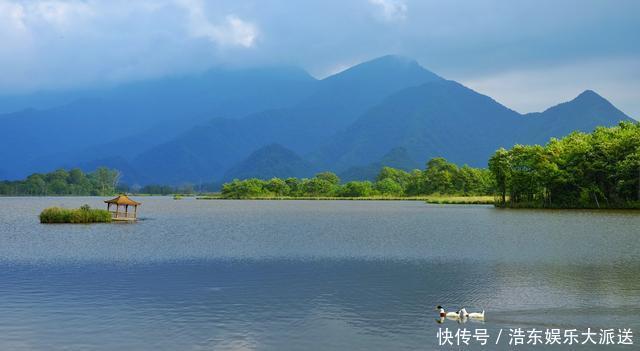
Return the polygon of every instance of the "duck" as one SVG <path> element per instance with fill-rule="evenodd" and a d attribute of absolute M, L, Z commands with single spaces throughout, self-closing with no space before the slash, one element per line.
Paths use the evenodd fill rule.
<path fill-rule="evenodd" d="M 467 317 L 473 319 L 475 319 L 484 320 L 485 316 L 485 311 L 483 310 L 480 312 L 476 312 L 468 313 Z"/>
<path fill-rule="evenodd" d="M 436 309 L 439 313 L 440 317 L 459 318 L 459 316 L 458 312 L 445 312 L 444 308 L 442 306 L 438 305 L 437 307 L 436 305 Z"/>
<path fill-rule="evenodd" d="M 435 309 L 438 311 L 441 318 L 446 317 L 448 318 L 459 319 L 469 318 L 474 319 L 484 320 L 485 316 L 485 311 L 479 312 L 474 312 L 468 313 L 464 307 L 456 312 L 446 312 L 442 306 L 438 305 Z"/>

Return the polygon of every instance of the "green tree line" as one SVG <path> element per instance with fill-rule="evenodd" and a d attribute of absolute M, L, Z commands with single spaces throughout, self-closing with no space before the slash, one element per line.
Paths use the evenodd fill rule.
<path fill-rule="evenodd" d="M 120 171 L 109 169 L 103 167 L 89 173 L 85 173 L 81 170 L 76 168 L 69 171 L 63 169 L 59 169 L 53 172 L 44 174 L 36 173 L 29 176 L 24 180 L 12 181 L 0 181 L 0 195 L 7 196 L 41 196 L 64 195 L 74 195 L 85 196 L 92 195 L 105 196 L 114 194 L 120 178 Z"/>
<path fill-rule="evenodd" d="M 561 139 L 551 139 L 545 146 L 535 145 L 531 146 L 517 145 L 509 150 L 500 149 L 489 159 L 489 168 L 496 181 L 497 205 L 508 207 L 581 208 L 640 208 L 640 123 L 622 122 L 617 126 L 608 128 L 600 127 L 591 133 L 583 133 L 575 132 Z"/>
<path fill-rule="evenodd" d="M 460 167 L 441 158 L 433 158 L 427 164 L 424 170 L 414 170 L 410 172 L 389 167 L 382 168 L 374 182 L 368 181 L 353 181 L 342 183 L 337 175 L 331 172 L 324 172 L 316 174 L 313 178 L 289 178 L 285 179 L 275 178 L 264 180 L 255 178 L 243 180 L 236 179 L 222 185 L 222 197 L 227 198 L 286 197 L 357 197 L 386 196 L 395 197 L 429 195 L 435 194 L 460 195 L 481 195 L 492 194 L 494 190 L 494 183 L 491 174 L 488 170 L 464 166 Z"/>

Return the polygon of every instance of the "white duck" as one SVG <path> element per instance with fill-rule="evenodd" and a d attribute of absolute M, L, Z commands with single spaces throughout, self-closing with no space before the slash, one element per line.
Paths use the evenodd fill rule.
<path fill-rule="evenodd" d="M 459 318 L 459 316 L 458 312 L 445 312 L 444 308 L 442 306 L 438 305 L 436 308 L 437 311 L 438 309 L 439 315 L 440 317 Z"/>
<path fill-rule="evenodd" d="M 468 313 L 465 308 L 461 308 L 458 312 L 446 312 L 442 306 L 438 305 L 436 308 L 439 312 L 440 317 L 444 317 L 458 319 L 470 318 L 473 319 L 484 320 L 485 316 L 485 311 Z"/>
<path fill-rule="evenodd" d="M 483 309 L 482 312 L 474 312 L 468 313 L 465 308 L 462 308 L 462 309 L 458 311 L 459 316 L 463 318 L 482 319 L 484 319 L 485 315 L 485 311 Z"/>

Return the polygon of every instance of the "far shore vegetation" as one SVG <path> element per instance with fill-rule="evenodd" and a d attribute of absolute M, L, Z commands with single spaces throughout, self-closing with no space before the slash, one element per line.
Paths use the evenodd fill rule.
<path fill-rule="evenodd" d="M 445 195 L 415 196 L 387 196 L 377 195 L 379 196 L 353 197 L 309 196 L 265 196 L 241 198 L 245 200 L 318 200 L 367 201 L 421 201 L 434 204 L 485 204 L 490 205 L 495 203 L 495 196 L 467 196 Z M 200 200 L 215 200 L 228 199 L 219 194 L 196 196 Z"/>
<path fill-rule="evenodd" d="M 44 174 L 36 173 L 29 176 L 25 180 L 11 181 L 0 181 L 0 195 L 7 196 L 109 196 L 114 194 L 120 177 L 119 171 L 101 167 L 93 172 L 85 173 L 81 170 L 76 168 L 69 171 L 63 169 L 59 169 L 53 172 Z"/>
<path fill-rule="evenodd" d="M 40 222 L 45 224 L 62 223 L 108 223 L 112 221 L 111 213 L 106 210 L 100 209 L 92 209 L 89 205 L 84 205 L 77 209 L 70 209 L 58 207 L 52 207 L 44 209 L 39 216 Z"/>
<path fill-rule="evenodd" d="M 429 161 L 425 170 L 414 170 L 410 172 L 389 167 L 383 167 L 375 181 L 353 181 L 342 183 L 337 175 L 331 172 L 324 172 L 316 174 L 314 178 L 289 178 L 285 179 L 275 178 L 268 180 L 255 179 L 237 180 L 223 184 L 220 197 L 228 199 L 289 198 L 312 199 L 413 199 L 428 200 L 429 195 L 432 198 L 455 195 L 460 196 L 473 196 L 484 195 L 493 196 L 494 183 L 489 170 L 474 168 L 467 166 L 460 167 L 441 158 L 434 158 Z"/>
<path fill-rule="evenodd" d="M 622 122 L 617 126 L 608 128 L 600 127 L 591 133 L 583 133 L 575 132 L 561 139 L 552 139 L 545 146 L 535 145 L 531 146 L 517 145 L 509 150 L 500 149 L 489 159 L 489 168 L 496 182 L 497 206 L 517 208 L 640 208 L 640 123 Z"/>
<path fill-rule="evenodd" d="M 0 181 L 0 195 L 9 196 L 93 195 L 104 196 L 127 192 L 142 195 L 174 195 L 174 199 L 197 195 L 199 199 L 352 200 L 414 200 L 446 204 L 494 204 L 498 207 L 521 208 L 640 208 L 640 123 L 622 122 L 617 126 L 608 128 L 601 127 L 590 133 L 575 132 L 561 139 L 552 139 L 545 145 L 516 145 L 509 149 L 498 149 L 488 161 L 488 169 L 456 165 L 439 156 L 427 162 L 425 169 L 408 171 L 387 167 L 382 168 L 374 181 L 356 181 L 342 182 L 334 172 L 321 172 L 310 178 L 236 179 L 223 185 L 219 193 L 207 192 L 188 184 L 178 187 L 163 185 L 151 185 L 133 188 L 118 184 L 120 172 L 104 168 L 85 174 L 80 169 L 60 170 L 46 174 L 33 174 L 23 181 Z M 212 190 L 211 183 L 206 190 Z"/>

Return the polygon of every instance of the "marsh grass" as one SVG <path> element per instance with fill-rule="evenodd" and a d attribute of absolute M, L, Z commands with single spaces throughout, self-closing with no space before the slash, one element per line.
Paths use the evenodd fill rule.
<path fill-rule="evenodd" d="M 48 224 L 55 223 L 107 223 L 112 221 L 112 216 L 107 210 L 97 209 L 91 209 L 88 205 L 84 205 L 78 209 L 69 209 L 58 207 L 52 207 L 44 209 L 39 215 L 40 223 L 44 223 Z"/>
<path fill-rule="evenodd" d="M 437 204 L 473 204 L 492 205 L 496 202 L 493 196 L 428 196 L 426 200 L 424 200 L 428 203 Z"/>

